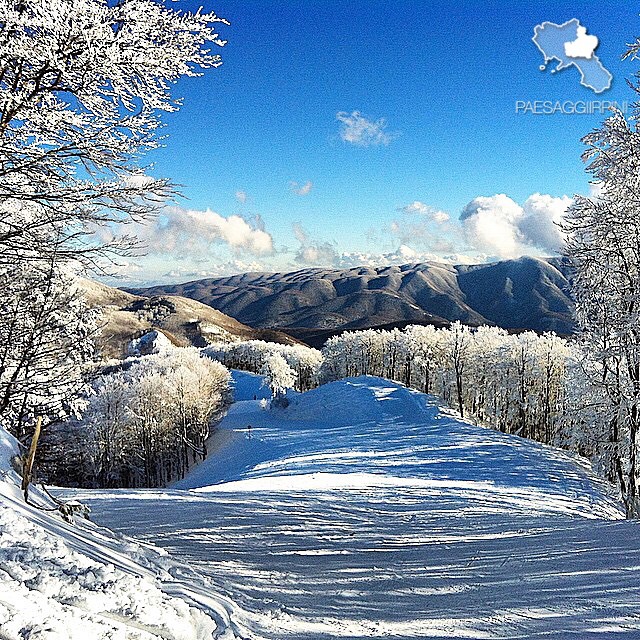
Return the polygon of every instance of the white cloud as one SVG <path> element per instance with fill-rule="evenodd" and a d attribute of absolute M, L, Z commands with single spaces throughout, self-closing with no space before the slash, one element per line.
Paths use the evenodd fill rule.
<path fill-rule="evenodd" d="M 536 193 L 530 196 L 523 204 L 524 216 L 521 221 L 519 228 L 525 243 L 555 253 L 559 252 L 564 244 L 564 234 L 558 225 L 562 222 L 566 211 L 573 201 L 568 196 L 558 197 Z"/>
<path fill-rule="evenodd" d="M 411 214 L 413 213 L 424 214 L 428 213 L 429 209 L 428 205 L 425 204 L 419 201 L 415 201 L 410 204 L 403 207 L 399 207 L 398 210 L 405 212 L 403 213 Z"/>
<path fill-rule="evenodd" d="M 309 239 L 308 233 L 306 231 L 299 223 L 294 223 L 292 226 L 293 232 L 296 239 L 299 243 L 303 245 L 308 243 Z"/>
<path fill-rule="evenodd" d="M 143 267 L 139 263 L 127 260 L 118 259 L 116 263 L 110 262 L 105 270 L 108 275 L 104 276 L 104 279 L 114 282 L 118 282 L 124 278 L 131 279 L 131 277 L 143 271 Z"/>
<path fill-rule="evenodd" d="M 432 217 L 432 218 L 436 223 L 441 224 L 448 221 L 450 217 L 448 213 L 441 211 L 437 210 L 431 213 Z"/>
<path fill-rule="evenodd" d="M 386 121 L 383 117 L 377 120 L 371 120 L 364 116 L 358 111 L 354 111 L 350 113 L 344 112 L 338 112 L 335 118 L 341 123 L 339 135 L 342 141 L 355 145 L 365 147 L 383 145 L 387 145 L 398 136 L 398 133 L 386 132 Z"/>
<path fill-rule="evenodd" d="M 414 248 L 434 254 L 444 253 L 453 251 L 455 239 L 460 240 L 461 232 L 460 224 L 451 224 L 449 214 L 441 210 L 417 200 L 396 209 L 403 215 L 391 221 L 389 225 L 379 229 L 377 235 L 383 241 L 388 241 L 391 235 L 401 245 Z"/>
<path fill-rule="evenodd" d="M 272 236 L 258 225 L 251 223 L 241 216 L 233 215 L 226 217 L 209 210 L 204 211 L 192 210 L 175 206 L 165 208 L 155 220 L 147 224 L 136 225 L 136 233 L 152 253 L 172 253 L 175 257 L 196 256 L 204 254 L 213 244 L 224 244 L 236 252 L 257 255 L 268 255 L 274 252 Z"/>
<path fill-rule="evenodd" d="M 389 234 L 396 238 L 402 244 L 420 245 L 423 248 L 427 248 L 431 250 L 433 244 L 438 240 L 438 236 L 423 221 L 415 222 L 411 220 L 402 219 L 400 220 L 393 220 L 388 227 L 382 229 L 383 238 Z"/>
<path fill-rule="evenodd" d="M 476 198 L 466 205 L 460 217 L 465 238 L 472 247 L 486 255 L 488 258 L 507 259 L 529 254 L 555 254 L 561 249 L 564 239 L 561 231 L 556 224 L 561 221 L 567 208 L 572 202 L 571 198 L 564 196 L 559 198 L 536 193 L 529 197 L 522 206 L 504 194 Z"/>
<path fill-rule="evenodd" d="M 350 252 L 333 241 L 313 238 L 298 224 L 292 230 L 299 246 L 291 249 L 282 246 L 275 252 L 273 238 L 258 216 L 251 219 L 237 215 L 225 217 L 213 211 L 198 211 L 175 206 L 165 208 L 157 218 L 145 224 L 129 224 L 118 231 L 138 236 L 147 247 L 147 255 L 142 257 L 137 274 L 131 264 L 122 269 L 130 279 L 150 282 L 188 280 L 254 271 L 272 271 L 307 265 L 341 268 L 356 266 L 381 266 L 423 262 L 472 263 L 530 255 L 553 255 L 562 248 L 563 235 L 558 225 L 572 200 L 568 196 L 558 197 L 535 193 L 520 204 L 504 194 L 475 198 L 464 209 L 459 220 L 450 220 L 448 214 L 417 200 L 399 208 L 395 219 L 380 225 L 369 239 L 374 251 Z"/>
<path fill-rule="evenodd" d="M 466 205 L 460 217 L 467 240 L 475 248 L 500 258 L 512 258 L 518 256 L 520 245 L 517 224 L 518 220 L 522 215 L 522 208 L 510 198 L 503 194 L 488 197 L 479 196 Z"/>
<path fill-rule="evenodd" d="M 242 190 L 238 190 L 235 194 L 235 199 L 242 204 L 245 204 L 247 200 L 247 196 L 248 197 L 246 192 Z"/>
<path fill-rule="evenodd" d="M 327 242 L 323 242 L 300 247 L 294 259 L 296 263 L 307 265 L 326 266 L 333 266 L 337 263 L 338 255 L 333 245 Z"/>
<path fill-rule="evenodd" d="M 473 264 L 478 262 L 478 257 L 457 253 L 442 255 L 437 253 L 418 251 L 406 245 L 401 245 L 394 251 L 385 253 L 347 252 L 340 254 L 335 266 L 343 269 L 361 266 L 379 267 L 430 262 L 452 264 Z"/>
<path fill-rule="evenodd" d="M 583 58 L 590 59 L 593 55 L 599 43 L 598 37 L 594 35 L 587 35 L 587 29 L 583 26 L 578 26 L 576 40 L 567 42 L 564 45 L 564 50 L 566 55 L 571 58 Z"/>
<path fill-rule="evenodd" d="M 291 191 L 297 195 L 302 196 L 306 196 L 311 192 L 313 185 L 312 181 L 308 181 L 303 184 L 302 185 L 295 181 L 291 181 L 290 184 Z"/>
<path fill-rule="evenodd" d="M 308 234 L 302 226 L 296 223 L 293 226 L 294 235 L 300 244 L 293 261 L 299 264 L 321 266 L 335 266 L 338 260 L 338 253 L 334 245 L 328 242 L 314 241 L 310 239 Z"/>
<path fill-rule="evenodd" d="M 398 210 L 406 214 L 420 214 L 430 219 L 439 224 L 446 222 L 450 219 L 449 214 L 441 210 L 437 209 L 419 201 L 415 201 L 407 205 L 398 209 Z"/>
<path fill-rule="evenodd" d="M 418 200 L 397 209 L 404 215 L 370 232 L 371 241 L 379 245 L 395 240 L 397 248 L 391 251 L 355 252 L 341 251 L 335 244 L 311 241 L 302 227 L 296 225 L 293 229 L 300 246 L 295 259 L 298 263 L 341 268 L 360 266 L 385 266 L 424 262 L 437 262 L 455 264 L 475 264 L 481 262 L 515 258 L 525 255 L 544 256 L 555 255 L 563 248 L 564 236 L 559 225 L 572 201 L 568 196 L 556 197 L 544 194 L 534 193 L 521 204 L 504 194 L 477 197 L 467 204 L 458 221 L 450 221 L 449 215 Z"/>
<path fill-rule="evenodd" d="M 233 260 L 218 264 L 211 267 L 200 269 L 188 268 L 175 268 L 170 271 L 163 274 L 162 279 L 169 282 L 184 281 L 190 279 L 214 278 L 252 272 L 259 272 L 264 270 L 264 266 L 258 262 L 249 262 L 238 260 Z"/>
<path fill-rule="evenodd" d="M 293 233 L 300 244 L 293 261 L 298 264 L 338 268 L 349 268 L 361 266 L 379 267 L 414 263 L 431 262 L 462 264 L 470 264 L 478 261 L 477 257 L 473 257 L 455 252 L 453 247 L 450 243 L 434 242 L 434 249 L 426 251 L 417 250 L 401 241 L 397 249 L 387 252 L 340 252 L 334 243 L 315 241 L 311 239 L 305 229 L 299 224 L 293 224 Z M 393 234 L 397 237 L 402 234 Z"/>

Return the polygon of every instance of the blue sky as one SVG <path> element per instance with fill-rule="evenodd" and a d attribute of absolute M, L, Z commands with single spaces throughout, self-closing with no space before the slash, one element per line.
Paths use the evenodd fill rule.
<path fill-rule="evenodd" d="M 582 162 L 580 138 L 604 119 L 602 115 L 539 115 L 515 113 L 515 101 L 633 101 L 633 93 L 624 82 L 640 65 L 619 59 L 627 44 L 640 34 L 640 7 L 635 3 L 601 2 L 377 1 L 207 1 L 203 7 L 229 19 L 231 26 L 220 28 L 229 43 L 222 51 L 224 66 L 178 84 L 175 94 L 184 98 L 184 108 L 166 118 L 166 147 L 153 153 L 154 172 L 180 183 L 186 199 L 140 235 L 149 240 L 149 253 L 127 277 L 140 282 L 177 281 L 251 269 L 288 270 L 305 266 L 395 262 L 429 259 L 476 261 L 551 253 L 559 240 L 552 225 L 575 192 L 588 194 L 589 186 Z M 600 40 L 595 53 L 614 77 L 611 89 L 600 94 L 580 85 L 579 71 L 573 67 L 554 74 L 539 69 L 544 57 L 531 40 L 535 25 L 545 21 L 561 24 L 574 17 Z M 173 6 L 195 10 L 200 4 L 182 0 Z M 369 127 L 370 138 L 358 138 L 360 127 Z"/>

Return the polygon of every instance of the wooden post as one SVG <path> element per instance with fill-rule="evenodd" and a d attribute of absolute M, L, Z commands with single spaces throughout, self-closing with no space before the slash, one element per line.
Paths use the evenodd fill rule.
<path fill-rule="evenodd" d="M 42 417 L 38 415 L 36 422 L 35 430 L 34 432 L 26 461 L 23 467 L 22 489 L 24 493 L 25 501 L 28 501 L 28 488 L 31 481 L 32 472 L 37 446 L 41 431 L 42 421 Z"/>

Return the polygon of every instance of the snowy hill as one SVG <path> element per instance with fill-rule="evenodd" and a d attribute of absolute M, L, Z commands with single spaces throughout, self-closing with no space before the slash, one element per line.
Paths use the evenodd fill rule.
<path fill-rule="evenodd" d="M 10 462 L 18 453 L 17 442 L 0 427 L 0 639 L 5 640 L 41 639 L 46 640 L 134 640 L 174 639 L 179 640 L 205 640 L 224 625 L 213 611 L 206 613 L 189 598 L 188 592 L 171 577 L 178 572 L 175 564 L 159 551 L 117 538 L 110 532 L 85 521 L 68 524 L 55 512 L 42 510 L 24 503 L 19 487 L 20 481 Z M 35 488 L 30 491 L 30 499 L 42 508 L 51 509 L 52 502 Z"/>
<path fill-rule="evenodd" d="M 203 346 L 211 342 L 229 342 L 240 340 L 260 339 L 287 344 L 298 342 L 282 332 L 254 329 L 196 300 L 168 295 L 149 298 L 134 295 L 98 282 L 79 278 L 79 287 L 90 307 L 99 309 L 101 313 L 100 323 L 103 329 L 97 341 L 104 357 L 121 357 L 126 354 L 129 342 L 153 330 L 161 330 L 168 340 L 179 346 Z"/>
<path fill-rule="evenodd" d="M 181 579 L 201 603 L 215 601 L 228 618 L 229 633 L 241 638 L 308 639 L 393 637 L 398 638 L 640 638 L 640 565 L 633 560 L 640 550 L 639 524 L 623 520 L 622 509 L 587 465 L 558 450 L 474 426 L 438 406 L 435 400 L 381 379 L 361 378 L 340 381 L 292 398 L 290 408 L 266 411 L 260 407 L 260 378 L 236 372 L 237 400 L 210 443 L 211 456 L 172 490 L 67 491 L 91 503 L 98 522 L 162 547 L 191 568 Z"/>

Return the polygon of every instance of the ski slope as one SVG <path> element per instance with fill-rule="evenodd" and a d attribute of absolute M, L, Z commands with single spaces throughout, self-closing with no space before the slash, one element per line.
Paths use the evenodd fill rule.
<path fill-rule="evenodd" d="M 289 409 L 262 410 L 260 379 L 236 372 L 237 400 L 210 442 L 211 456 L 175 487 L 166 490 L 66 491 L 91 506 L 98 523 L 166 550 L 175 565 L 171 575 L 203 610 L 217 613 L 217 636 L 258 639 L 401 638 L 640 638 L 640 524 L 624 520 L 620 505 L 584 462 L 552 448 L 471 425 L 426 396 L 378 378 L 346 379 L 294 397 Z"/>

